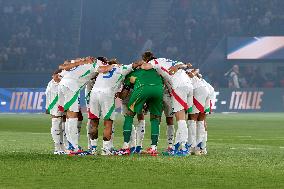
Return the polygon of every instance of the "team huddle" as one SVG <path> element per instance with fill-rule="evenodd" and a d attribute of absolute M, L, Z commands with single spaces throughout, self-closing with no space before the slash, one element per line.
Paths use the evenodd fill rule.
<path fill-rule="evenodd" d="M 153 156 L 158 155 L 158 144 L 160 132 L 160 126 L 161 118 L 163 111 L 166 118 L 167 128 L 167 136 L 168 148 L 162 152 L 162 155 L 177 156 L 198 155 L 207 154 L 207 134 L 206 115 L 211 113 L 211 109 L 212 103 L 215 99 L 215 95 L 214 88 L 203 79 L 198 69 L 193 69 L 192 65 L 164 58 L 156 58 L 152 52 L 148 51 L 142 54 L 142 59 L 128 65 L 122 65 L 115 59 L 108 60 L 106 57 L 86 57 L 64 62 L 53 74 L 52 79 L 49 83 L 46 90 L 46 109 L 52 118 L 51 134 L 54 142 L 54 154 L 87 155 L 97 155 L 99 121 L 102 120 L 104 125 L 103 138 L 103 143 L 100 155 L 129 155 L 135 153 L 139 154 L 144 153 Z M 115 130 L 115 99 L 119 97 L 122 101 L 122 114 L 124 115 L 123 132 L 124 142 L 121 149 L 115 150 L 113 142 Z M 83 118 L 80 107 L 80 92 L 85 88 L 85 99 L 88 112 L 87 132 L 88 144 L 88 151 L 83 151 L 79 145 L 80 132 Z M 145 133 L 145 121 L 144 116 L 148 111 L 150 114 L 151 136 L 151 146 L 145 150 L 143 147 L 143 141 Z M 133 122 L 135 116 L 137 116 L 138 124 L 134 126 Z M 176 118 L 177 125 L 177 129 L 175 132 L 174 117 Z"/>

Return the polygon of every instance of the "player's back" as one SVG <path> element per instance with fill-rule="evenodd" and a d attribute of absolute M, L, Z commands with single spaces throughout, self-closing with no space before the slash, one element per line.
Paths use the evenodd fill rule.
<path fill-rule="evenodd" d="M 118 89 L 121 85 L 125 75 L 128 73 L 132 66 L 131 65 L 123 66 L 122 66 L 117 65 L 113 67 L 112 70 L 106 73 L 101 73 L 97 76 L 96 81 L 93 87 L 94 91 L 100 91 L 113 93 L 117 92 Z"/>
<path fill-rule="evenodd" d="M 91 78 L 95 77 L 96 74 L 97 64 L 95 63 L 91 64 L 86 64 L 75 67 L 70 70 L 64 72 L 63 78 L 61 79 L 60 84 L 65 86 L 72 90 L 72 91 L 76 91 L 82 88 Z"/>
<path fill-rule="evenodd" d="M 157 72 L 155 69 L 145 70 L 141 69 L 137 69 L 133 74 L 132 77 L 136 78 L 135 79 L 134 89 L 140 88 L 142 86 L 149 85 L 153 86 L 155 85 L 159 85 L 163 86 L 163 81 L 161 77 Z"/>

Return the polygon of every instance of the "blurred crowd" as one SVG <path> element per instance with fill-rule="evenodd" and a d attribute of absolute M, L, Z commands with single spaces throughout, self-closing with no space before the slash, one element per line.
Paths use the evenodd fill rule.
<path fill-rule="evenodd" d="M 150 36 L 147 31 L 146 22 L 151 1 L 132 1 L 124 0 L 109 2 L 99 0 L 95 2 L 88 0 L 83 9 L 84 15 L 82 21 L 80 53 L 87 55 L 94 52 L 98 54 L 113 57 L 118 56 L 122 63 L 127 63 L 136 58 L 144 48 L 150 47 L 159 56 L 185 61 L 189 61 L 198 66 L 202 65 L 219 42 L 229 36 L 248 36 L 283 35 L 284 27 L 284 0 L 253 0 L 249 1 L 239 0 L 177 0 L 168 2 L 172 4 L 166 17 L 165 27 L 159 36 Z M 71 17 L 78 8 L 77 0 L 72 3 L 67 0 L 54 1 L 20 0 L 0 0 L 0 21 L 1 27 L 0 42 L 0 70 L 15 71 L 37 71 L 48 72 L 52 70 L 67 57 L 72 57 L 72 42 L 74 22 Z M 280 73 L 272 72 L 264 72 L 261 66 L 246 65 L 240 67 L 240 78 L 242 87 L 283 87 L 283 79 Z M 207 76 L 216 87 L 224 87 L 228 86 L 223 75 L 228 68 L 227 64 L 216 76 L 216 70 L 206 72 Z M 105 4 L 104 8 L 95 6 L 100 4 Z M 88 20 L 93 13 L 94 19 Z"/>
<path fill-rule="evenodd" d="M 0 0 L 0 23 L 1 27 L 0 42 L 0 70 L 17 71 L 53 71 L 53 62 L 61 62 L 63 57 L 70 52 L 70 47 L 67 42 L 70 41 L 70 35 L 66 35 L 70 29 L 72 25 L 64 20 L 72 15 L 72 10 L 68 5 L 67 1 L 41 1 L 31 0 L 17 1 L 13 0 L 9 1 L 4 0 Z"/>

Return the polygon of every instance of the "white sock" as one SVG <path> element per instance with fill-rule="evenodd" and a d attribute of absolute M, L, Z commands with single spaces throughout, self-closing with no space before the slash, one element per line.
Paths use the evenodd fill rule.
<path fill-rule="evenodd" d="M 59 151 L 61 146 L 60 139 L 61 127 L 60 129 L 62 120 L 61 118 L 52 118 L 52 122 L 51 133 L 53 141 L 54 141 L 55 151 Z"/>
<path fill-rule="evenodd" d="M 205 132 L 204 121 L 197 121 L 197 126 L 196 139 L 196 143 L 200 148 L 205 134 Z"/>
<path fill-rule="evenodd" d="M 136 141 L 137 139 L 136 144 L 137 146 L 141 146 L 142 148 L 145 132 L 145 120 L 140 120 L 138 123 L 136 131 Z"/>
<path fill-rule="evenodd" d="M 103 149 L 105 149 L 110 150 L 111 146 L 111 142 L 109 141 L 103 141 Z"/>
<path fill-rule="evenodd" d="M 67 134 L 66 132 L 68 131 L 66 131 L 68 127 L 67 124 L 67 120 L 66 122 L 62 122 L 62 128 L 63 142 L 65 149 L 68 149 L 69 143 L 68 145 Z"/>
<path fill-rule="evenodd" d="M 174 125 L 167 125 L 167 136 L 168 146 L 171 147 L 173 146 L 174 138 L 175 129 Z"/>
<path fill-rule="evenodd" d="M 134 125 L 132 125 L 132 128 L 130 140 L 130 147 L 135 147 L 136 145 L 136 127 L 135 129 Z"/>
<path fill-rule="evenodd" d="M 93 139 L 95 140 L 90 139 L 90 142 L 91 146 L 97 146 L 98 142 L 98 139 Z"/>
<path fill-rule="evenodd" d="M 123 147 L 123 149 L 128 149 L 129 147 L 129 142 L 124 142 Z"/>
<path fill-rule="evenodd" d="M 188 137 L 189 135 L 188 140 L 188 144 L 192 147 L 196 147 L 196 121 L 192 120 L 188 120 Z"/>
<path fill-rule="evenodd" d="M 177 122 L 178 126 L 178 131 L 176 132 L 179 132 L 180 136 L 180 142 L 185 144 L 188 140 L 188 131 L 187 124 L 185 120 L 180 120 Z"/>
<path fill-rule="evenodd" d="M 153 150 L 157 150 L 157 145 L 151 145 L 151 149 Z"/>
<path fill-rule="evenodd" d="M 176 134 L 175 140 L 175 144 L 182 142 L 181 141 L 181 135 L 180 130 L 177 129 Z"/>
<path fill-rule="evenodd" d="M 77 127 L 78 129 L 78 142 L 80 139 L 80 134 L 82 125 L 82 121 L 78 121 Z"/>
<path fill-rule="evenodd" d="M 201 148 L 204 149 L 206 149 L 207 145 L 207 131 L 205 131 L 205 133 L 203 139 Z"/>
<path fill-rule="evenodd" d="M 113 148 L 114 148 L 113 142 L 114 140 L 115 127 L 113 122 L 112 127 L 112 132 L 110 142 L 110 147 Z"/>
<path fill-rule="evenodd" d="M 68 129 L 69 137 L 68 141 L 71 143 L 74 148 L 74 151 L 78 151 L 78 118 L 69 118 L 68 121 Z"/>
<path fill-rule="evenodd" d="M 87 133 L 87 137 L 88 149 L 91 149 L 92 144 L 91 146 L 90 135 L 89 137 L 90 131 L 89 133 L 91 125 L 91 121 L 92 120 L 88 119 L 86 127 Z"/>

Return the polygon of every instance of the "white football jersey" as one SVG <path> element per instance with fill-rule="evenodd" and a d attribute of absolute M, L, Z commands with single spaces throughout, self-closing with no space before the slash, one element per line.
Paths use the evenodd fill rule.
<path fill-rule="evenodd" d="M 201 80 L 206 86 L 209 92 L 209 96 L 211 100 L 215 99 L 215 91 L 211 84 L 210 85 L 207 81 L 202 78 Z"/>
<path fill-rule="evenodd" d="M 192 85 L 191 81 L 185 71 L 180 69 L 173 75 L 172 76 L 169 72 L 170 67 L 181 64 L 183 64 L 182 62 L 178 61 L 174 61 L 169 59 L 163 58 L 160 58 L 152 60 L 149 63 L 153 66 L 162 77 L 170 83 L 173 88 L 175 88 L 185 86 Z"/>
<path fill-rule="evenodd" d="M 112 70 L 106 73 L 101 73 L 97 76 L 96 81 L 94 85 L 92 90 L 95 92 L 99 91 L 104 92 L 111 94 L 115 94 L 119 90 L 126 75 L 133 71 L 132 69 L 132 65 L 115 65 Z"/>
<path fill-rule="evenodd" d="M 206 87 L 206 84 L 203 82 L 202 82 L 201 78 L 200 80 L 197 76 L 195 76 L 192 78 L 191 79 L 193 87 L 193 89 L 196 89 L 200 87 Z"/>
<path fill-rule="evenodd" d="M 46 98 L 46 109 L 48 109 L 51 103 L 56 101 L 56 98 L 59 98 L 57 97 L 58 93 L 58 87 L 59 83 L 56 82 L 52 79 L 48 84 L 45 92 Z M 53 106 L 55 106 L 54 104 Z"/>
<path fill-rule="evenodd" d="M 96 60 L 98 61 L 92 64 L 86 64 L 75 67 L 70 70 L 64 72 L 63 77 L 60 82 L 60 85 L 63 85 L 68 88 L 74 92 L 75 92 L 83 88 L 86 83 L 93 78 L 97 74 L 97 70 L 98 66 L 97 62 L 99 62 L 99 60 Z"/>

